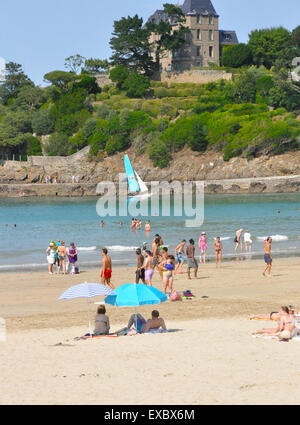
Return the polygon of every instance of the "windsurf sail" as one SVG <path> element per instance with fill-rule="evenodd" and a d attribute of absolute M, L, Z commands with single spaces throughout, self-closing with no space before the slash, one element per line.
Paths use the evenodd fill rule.
<path fill-rule="evenodd" d="M 130 193 L 135 193 L 140 191 L 140 189 L 135 175 L 131 164 L 128 156 L 126 155 L 124 155 L 124 161 L 125 169 L 129 186 L 129 189 Z"/>
<path fill-rule="evenodd" d="M 134 170 L 137 180 L 140 190 L 142 193 L 147 192 L 148 192 L 148 187 L 146 185 L 135 170 Z"/>

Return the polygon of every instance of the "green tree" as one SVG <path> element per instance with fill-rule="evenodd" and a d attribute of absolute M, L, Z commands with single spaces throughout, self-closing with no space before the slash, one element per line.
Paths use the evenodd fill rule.
<path fill-rule="evenodd" d="M 252 31 L 249 36 L 249 40 L 248 44 L 251 49 L 253 57 L 254 64 L 259 65 L 264 65 L 268 68 L 270 68 L 274 65 L 276 60 L 280 58 L 283 54 L 291 45 L 291 36 L 290 32 L 286 29 L 282 27 L 274 28 L 256 30 Z"/>
<path fill-rule="evenodd" d="M 18 95 L 21 89 L 27 86 L 34 87 L 34 84 L 24 72 L 21 65 L 13 62 L 6 63 L 6 77 L 4 82 L 0 86 L 0 101 L 3 105 L 7 105 L 9 98 L 17 98 Z"/>
<path fill-rule="evenodd" d="M 166 144 L 159 138 L 154 138 L 151 142 L 148 147 L 148 153 L 150 158 L 153 162 L 154 167 L 164 168 L 169 166 L 170 161 L 171 159 L 171 155 L 169 150 Z"/>
<path fill-rule="evenodd" d="M 300 92 L 296 91 L 290 83 L 282 79 L 276 78 L 274 87 L 270 89 L 269 94 L 269 104 L 275 108 L 285 107 L 288 111 L 299 110 L 300 100 Z"/>
<path fill-rule="evenodd" d="M 69 57 L 65 59 L 65 65 L 64 63 L 65 68 L 71 70 L 69 71 L 75 74 L 77 74 L 78 73 L 85 62 L 86 59 L 82 56 L 78 54 L 70 56 Z"/>
<path fill-rule="evenodd" d="M 40 141 L 38 138 L 31 136 L 26 139 L 26 151 L 27 155 L 40 156 L 42 155 L 42 151 Z"/>
<path fill-rule="evenodd" d="M 129 75 L 130 72 L 129 69 L 122 65 L 117 65 L 117 66 L 113 68 L 110 72 L 110 79 L 114 82 L 116 82 L 117 87 L 121 90 L 125 81 Z"/>
<path fill-rule="evenodd" d="M 96 94 L 101 92 L 100 88 L 97 83 L 97 81 L 95 77 L 87 76 L 89 75 L 84 75 L 80 80 L 73 83 L 73 89 L 75 89 L 82 88 L 86 90 L 88 94 Z"/>
<path fill-rule="evenodd" d="M 236 80 L 233 85 L 229 86 L 228 85 L 227 96 L 232 103 L 256 103 L 256 95 L 257 91 L 256 80 L 255 74 L 250 71 L 245 71 Z"/>
<path fill-rule="evenodd" d="M 64 134 L 54 133 L 54 134 L 50 136 L 48 142 L 45 144 L 44 149 L 47 155 L 50 156 L 67 156 L 69 153 L 68 137 Z"/>
<path fill-rule="evenodd" d="M 295 46 L 300 49 L 300 25 L 293 30 L 291 35 L 292 43 Z"/>
<path fill-rule="evenodd" d="M 151 55 L 151 47 L 149 39 L 150 33 L 148 29 L 143 26 L 143 19 L 136 15 L 133 17 L 123 18 L 120 20 L 114 22 L 114 29 L 110 43 L 113 54 L 111 58 L 112 66 L 121 65 L 136 72 L 143 72 L 147 75 L 151 75 L 153 72 L 153 63 Z"/>
<path fill-rule="evenodd" d="M 85 69 L 88 73 L 95 74 L 106 72 L 109 70 L 109 65 L 110 67 L 108 60 L 95 59 L 91 58 L 90 59 L 86 59 L 84 65 Z"/>
<path fill-rule="evenodd" d="M 222 60 L 222 64 L 223 66 L 236 68 L 240 67 L 244 65 L 247 65 L 252 63 L 252 52 L 249 46 L 245 44 L 241 43 L 241 44 L 234 45 L 226 47 L 223 52 Z"/>
<path fill-rule="evenodd" d="M 162 137 L 162 138 L 170 147 L 172 151 L 176 151 L 181 149 L 187 144 L 192 150 L 199 151 L 205 151 L 207 147 L 208 143 L 205 130 L 200 119 L 196 116 L 191 117 L 183 117 L 178 119 L 174 125 L 166 130 Z"/>
<path fill-rule="evenodd" d="M 127 96 L 131 98 L 140 98 L 145 96 L 150 86 L 150 82 L 148 78 L 144 75 L 143 75 L 136 73 L 130 73 L 124 82 L 122 86 L 126 91 L 127 92 Z"/>
<path fill-rule="evenodd" d="M 58 71 L 53 71 L 48 73 L 44 75 L 44 80 L 49 83 L 49 82 L 60 89 L 61 90 L 65 92 L 68 88 L 68 84 L 76 79 L 76 75 L 74 73 L 62 71 L 56 70 Z"/>
<path fill-rule="evenodd" d="M 17 97 L 14 101 L 12 105 L 12 109 L 16 109 L 20 108 L 23 109 L 27 109 L 31 111 L 38 109 L 46 102 L 47 98 L 47 94 L 43 88 L 26 85 L 20 89 Z"/>
<path fill-rule="evenodd" d="M 37 134 L 39 136 L 43 135 L 47 135 L 53 132 L 54 130 L 54 123 L 51 117 L 50 111 L 46 109 L 47 110 L 42 110 L 38 111 L 33 115 L 32 120 L 32 128 L 33 132 Z"/>

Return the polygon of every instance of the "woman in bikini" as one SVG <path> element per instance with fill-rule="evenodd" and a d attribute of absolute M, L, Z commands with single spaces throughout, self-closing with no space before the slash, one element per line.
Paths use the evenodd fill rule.
<path fill-rule="evenodd" d="M 269 314 L 264 314 L 254 315 L 250 316 L 250 320 L 264 320 L 279 321 L 280 319 L 280 312 L 272 312 Z M 291 305 L 288 306 L 289 312 L 289 314 L 293 314 L 291 315 L 297 314 L 295 311 L 294 307 Z"/>
<path fill-rule="evenodd" d="M 279 335 L 280 332 L 284 330 L 286 324 L 291 320 L 290 318 L 294 317 L 294 316 L 290 314 L 290 312 L 289 307 L 285 306 L 282 306 L 280 310 L 279 315 L 280 323 L 279 321 L 276 328 L 264 328 L 256 331 L 251 334 L 255 335 L 259 334 L 266 335 L 275 335 L 273 336 Z"/>
<path fill-rule="evenodd" d="M 59 275 L 60 271 L 62 265 L 64 276 L 66 273 L 66 262 L 67 250 L 65 246 L 65 242 L 63 241 L 61 241 L 61 245 L 58 246 L 57 251 L 59 264 L 58 265 L 58 273 Z"/>
<path fill-rule="evenodd" d="M 222 250 L 223 248 L 222 243 L 219 236 L 216 239 L 216 240 L 213 245 L 214 253 L 215 251 L 216 261 L 216 267 L 221 266 L 222 258 Z"/>
<path fill-rule="evenodd" d="M 175 260 L 174 256 L 169 256 L 169 258 L 164 262 L 163 275 L 163 291 L 165 295 L 167 291 L 167 288 L 169 288 L 169 292 L 173 293 L 173 273 Z"/>

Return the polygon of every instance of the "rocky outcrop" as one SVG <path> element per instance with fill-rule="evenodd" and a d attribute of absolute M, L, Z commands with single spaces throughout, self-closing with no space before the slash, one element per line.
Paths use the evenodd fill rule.
<path fill-rule="evenodd" d="M 234 158 L 227 162 L 224 161 L 220 153 L 212 151 L 201 154 L 186 149 L 174 155 L 169 167 L 164 169 L 154 168 L 152 162 L 147 155 L 135 156 L 132 148 L 129 148 L 128 153 L 136 170 L 144 181 L 168 181 L 205 180 L 206 193 L 253 193 L 276 192 L 300 192 L 299 176 L 300 172 L 300 152 L 294 152 L 272 157 L 263 156 L 249 161 L 244 158 Z M 26 194 L 34 196 L 76 196 L 95 195 L 96 184 L 102 181 L 118 181 L 120 172 L 124 174 L 123 153 L 119 153 L 111 157 L 104 157 L 100 162 L 90 161 L 88 147 L 69 157 L 29 157 L 27 162 L 7 161 L 0 163 L 0 193 L 4 196 L 15 196 L 24 190 Z M 45 184 L 45 176 L 56 177 L 57 184 Z M 77 184 L 72 184 L 72 176 L 76 177 Z M 291 176 L 287 178 L 280 177 Z"/>

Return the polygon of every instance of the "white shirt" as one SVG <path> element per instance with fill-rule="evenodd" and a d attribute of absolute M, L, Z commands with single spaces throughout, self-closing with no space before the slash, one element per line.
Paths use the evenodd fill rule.
<path fill-rule="evenodd" d="M 244 235 L 244 242 L 252 243 L 251 234 L 249 232 L 245 232 Z"/>

